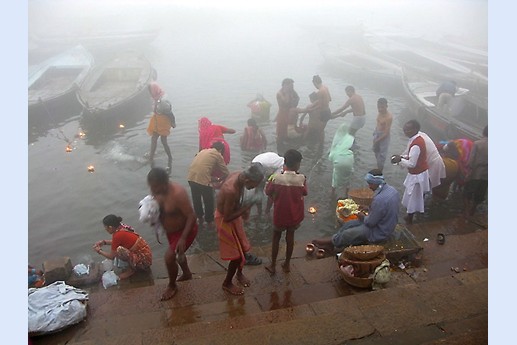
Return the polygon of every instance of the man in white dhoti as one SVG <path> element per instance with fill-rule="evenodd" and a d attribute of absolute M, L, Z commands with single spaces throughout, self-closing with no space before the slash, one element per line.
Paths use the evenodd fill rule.
<path fill-rule="evenodd" d="M 407 224 L 412 224 L 415 212 L 424 213 L 424 193 L 430 191 L 429 174 L 428 169 L 425 139 L 419 134 L 420 124 L 415 120 L 409 120 L 403 127 L 404 134 L 409 138 L 408 151 L 407 155 L 394 155 L 392 158 L 392 163 L 408 169 L 408 173 L 404 181 L 405 190 L 402 199 L 402 205 L 406 207 L 407 213 L 405 220 Z"/>

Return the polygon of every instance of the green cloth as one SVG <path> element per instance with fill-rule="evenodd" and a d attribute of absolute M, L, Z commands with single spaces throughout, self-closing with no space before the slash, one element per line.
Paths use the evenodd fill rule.
<path fill-rule="evenodd" d="M 354 140 L 354 136 L 350 135 L 347 124 L 342 124 L 337 130 L 334 136 L 331 148 L 329 154 L 329 159 L 333 164 L 332 187 L 336 188 L 341 187 L 348 187 L 354 171 L 354 155 L 350 148 L 352 147 Z"/>

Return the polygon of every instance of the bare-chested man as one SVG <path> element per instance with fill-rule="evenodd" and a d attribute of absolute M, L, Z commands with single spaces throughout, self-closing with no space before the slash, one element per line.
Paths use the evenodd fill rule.
<path fill-rule="evenodd" d="M 392 114 L 388 110 L 388 102 L 386 98 L 379 98 L 377 102 L 378 114 L 376 121 L 377 122 L 376 127 L 373 134 L 373 150 L 376 158 L 377 164 L 377 168 L 382 171 L 384 166 L 387 155 L 390 138 L 390 132 L 393 119 Z"/>
<path fill-rule="evenodd" d="M 192 280 L 192 274 L 189 268 L 185 254 L 197 235 L 198 229 L 196 218 L 190 199 L 185 188 L 179 184 L 174 182 L 170 182 L 166 169 L 155 167 L 150 170 L 147 176 L 147 181 L 153 196 L 159 204 L 160 208 L 160 220 L 162 225 L 166 232 L 169 244 L 164 258 L 168 273 L 169 278 L 169 282 L 161 297 L 161 300 L 167 300 L 172 298 L 177 292 L 177 286 L 176 281 Z M 178 263 L 182 270 L 182 275 L 176 280 L 178 273 Z"/>
<path fill-rule="evenodd" d="M 300 119 L 300 123 L 302 123 L 305 116 L 309 113 L 309 120 L 305 137 L 309 144 L 309 145 L 316 144 L 318 145 L 318 149 L 323 149 L 324 137 L 324 130 L 329 119 L 331 119 L 331 112 L 329 105 L 331 98 L 330 93 L 327 86 L 322 83 L 322 79 L 319 75 L 315 75 L 312 80 L 313 84 L 318 90 L 318 91 L 309 95 L 311 103 L 308 107 L 304 109 L 305 113 Z"/>
<path fill-rule="evenodd" d="M 246 287 L 250 285 L 250 280 L 243 275 L 242 270 L 245 260 L 244 254 L 249 251 L 251 247 L 244 232 L 243 219 L 249 216 L 249 212 L 253 203 L 245 204 L 243 202 L 244 188 L 248 189 L 252 189 L 258 186 L 264 177 L 264 167 L 259 163 L 253 163 L 246 171 L 231 173 L 222 185 L 217 196 L 217 206 L 215 214 L 215 221 L 217 229 L 219 241 L 220 255 L 221 259 L 230 261 L 228 268 L 226 277 L 222 285 L 223 290 L 233 295 L 240 295 L 244 293 L 244 289 L 233 284 L 233 277 L 235 276 L 240 285 Z"/>
<path fill-rule="evenodd" d="M 332 118 L 340 116 L 344 117 L 347 113 L 353 113 L 353 119 L 349 127 L 350 134 L 355 136 L 355 132 L 364 126 L 365 122 L 365 107 L 364 102 L 361 96 L 355 92 L 355 88 L 350 85 L 345 88 L 346 93 L 349 98 L 345 104 L 332 113 Z M 346 109 L 350 107 L 350 109 Z"/>

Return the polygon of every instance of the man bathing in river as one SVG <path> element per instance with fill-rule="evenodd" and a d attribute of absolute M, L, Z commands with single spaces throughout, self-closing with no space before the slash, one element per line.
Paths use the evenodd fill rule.
<path fill-rule="evenodd" d="M 167 235 L 169 246 L 166 251 L 164 260 L 166 265 L 169 278 L 169 282 L 164 292 L 161 297 L 161 300 L 167 300 L 172 298 L 177 292 L 177 286 L 176 281 L 192 280 L 192 274 L 190 270 L 185 256 L 185 252 L 190 246 L 196 237 L 198 230 L 198 226 L 196 222 L 196 217 L 189 197 L 185 188 L 179 184 L 174 182 L 170 182 L 168 174 L 166 170 L 161 168 L 151 168 L 147 176 L 147 181 L 153 196 L 159 204 L 160 208 L 160 221 Z M 176 280 L 178 273 L 178 263 L 182 270 L 182 275 Z"/>
<path fill-rule="evenodd" d="M 233 295 L 241 295 L 245 292 L 243 288 L 232 284 L 234 275 L 241 286 L 248 287 L 250 284 L 250 280 L 243 275 L 242 270 L 245 262 L 245 258 L 244 254 L 249 251 L 251 247 L 244 231 L 243 222 L 243 218 L 247 218 L 251 207 L 253 203 L 243 204 L 244 189 L 252 189 L 258 186 L 264 177 L 264 169 L 260 163 L 253 163 L 250 167 L 244 171 L 231 173 L 222 185 L 217 196 L 217 205 L 215 215 L 215 220 L 219 241 L 220 255 L 221 259 L 230 261 L 228 267 L 226 277 L 222 285 L 222 289 Z"/>

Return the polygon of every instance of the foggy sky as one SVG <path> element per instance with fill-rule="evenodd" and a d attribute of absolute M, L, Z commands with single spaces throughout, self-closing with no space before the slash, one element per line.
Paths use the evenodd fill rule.
<path fill-rule="evenodd" d="M 142 0 L 124 1 L 120 0 L 68 1 L 38 0 L 40 1 L 29 1 L 28 18 L 29 35 L 34 34 L 40 35 L 64 33 L 68 34 L 90 32 L 124 31 L 158 28 L 163 24 L 170 25 L 177 22 L 179 32 L 192 30 L 208 25 L 215 28 L 233 23 L 257 23 L 256 30 L 261 30 L 271 22 L 283 22 L 287 25 L 310 25 L 335 28 L 351 25 L 362 24 L 366 27 L 383 30 L 401 30 L 421 34 L 431 38 L 439 38 L 445 36 L 462 37 L 464 43 L 486 49 L 488 38 L 488 2 L 480 0 L 418 1 L 403 0 L 311 1 L 264 0 L 260 1 L 170 1 L 162 0 L 146 1 Z"/>

